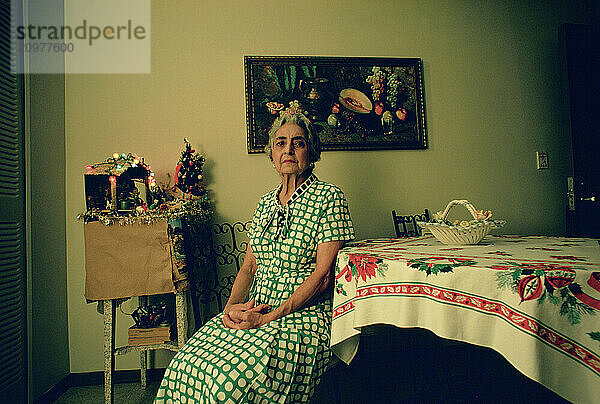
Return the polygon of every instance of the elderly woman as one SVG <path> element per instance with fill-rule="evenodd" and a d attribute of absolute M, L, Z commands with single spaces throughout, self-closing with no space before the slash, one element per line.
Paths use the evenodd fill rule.
<path fill-rule="evenodd" d="M 202 327 L 175 356 L 167 369 L 155 402 L 202 403 L 295 403 L 308 402 L 330 358 L 329 341 L 330 337 L 332 274 L 335 257 L 344 242 L 354 238 L 354 231 L 344 194 L 339 188 L 318 179 L 313 173 L 314 163 L 320 159 L 320 143 L 309 120 L 302 114 L 280 116 L 273 124 L 265 150 L 281 178 L 281 184 L 260 198 L 249 233 L 249 243 L 243 263 L 233 285 L 230 297 L 223 311 Z"/>

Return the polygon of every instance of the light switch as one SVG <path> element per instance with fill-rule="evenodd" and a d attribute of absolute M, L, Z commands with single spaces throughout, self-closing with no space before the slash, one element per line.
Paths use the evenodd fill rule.
<path fill-rule="evenodd" d="M 537 162 L 537 169 L 539 170 L 543 169 L 547 169 L 549 168 L 548 155 L 546 152 L 536 152 Z"/>

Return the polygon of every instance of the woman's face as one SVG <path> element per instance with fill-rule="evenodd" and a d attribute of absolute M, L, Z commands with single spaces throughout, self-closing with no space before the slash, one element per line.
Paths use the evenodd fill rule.
<path fill-rule="evenodd" d="M 273 162 L 277 171 L 281 174 L 287 174 L 298 175 L 304 172 L 309 165 L 308 158 L 308 146 L 304 131 L 298 124 L 291 122 L 287 122 L 275 133 L 273 142 L 272 153 Z"/>

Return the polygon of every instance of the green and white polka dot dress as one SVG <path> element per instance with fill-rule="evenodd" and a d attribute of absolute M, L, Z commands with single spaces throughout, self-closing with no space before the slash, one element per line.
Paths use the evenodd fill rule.
<path fill-rule="evenodd" d="M 297 403 L 308 402 L 331 355 L 329 348 L 331 313 L 331 294 L 325 294 L 310 306 L 256 329 L 246 330 L 234 330 L 223 327 L 220 313 L 202 327 L 175 356 L 167 369 L 156 398 L 155 403 Z M 296 289 L 314 270 L 317 245 L 329 241 L 345 241 L 354 239 L 354 231 L 344 194 L 338 187 L 319 180 L 313 174 L 297 190 L 284 208 L 277 199 L 278 188 L 262 197 L 255 212 L 249 236 L 252 250 L 257 260 L 258 268 L 251 288 L 250 297 L 254 297 L 257 304 L 266 303 L 275 308 L 291 296 Z"/>

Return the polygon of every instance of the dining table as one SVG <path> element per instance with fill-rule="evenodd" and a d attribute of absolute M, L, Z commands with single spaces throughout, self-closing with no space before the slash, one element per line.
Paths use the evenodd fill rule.
<path fill-rule="evenodd" d="M 499 353 L 521 373 L 571 402 L 598 402 L 600 396 L 600 239 L 547 236 L 488 235 L 477 245 L 445 245 L 429 233 L 418 237 L 370 239 L 349 243 L 339 251 L 336 262 L 330 349 L 348 365 L 357 353 L 361 334 L 369 325 L 384 324 L 405 328 L 424 328 L 440 337 L 491 348 Z"/>

